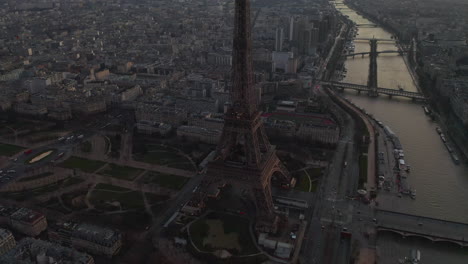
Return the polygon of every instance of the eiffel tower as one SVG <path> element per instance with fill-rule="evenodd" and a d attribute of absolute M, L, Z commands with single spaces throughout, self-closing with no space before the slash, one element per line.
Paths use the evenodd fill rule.
<path fill-rule="evenodd" d="M 236 0 L 235 5 L 234 37 L 233 42 L 233 59 L 232 74 L 233 86 L 231 92 L 231 104 L 224 117 L 225 122 L 221 138 L 218 144 L 215 158 L 207 166 L 207 171 L 197 193 L 194 197 L 200 207 L 204 207 L 207 196 L 217 196 L 223 186 L 230 185 L 240 200 L 250 203 L 255 215 L 255 226 L 257 231 L 275 233 L 277 229 L 278 218 L 274 211 L 271 193 L 271 183 L 273 174 L 275 174 L 274 180 L 289 186 L 292 180 L 289 173 L 277 157 L 275 147 L 270 144 L 265 131 L 258 108 L 257 98 L 253 83 L 252 46 L 251 35 L 250 0 Z"/>

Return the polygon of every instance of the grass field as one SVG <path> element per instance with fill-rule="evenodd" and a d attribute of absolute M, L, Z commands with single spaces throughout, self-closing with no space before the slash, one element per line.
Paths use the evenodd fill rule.
<path fill-rule="evenodd" d="M 296 186 L 293 188 L 296 190 L 305 192 L 309 192 L 309 190 L 311 182 L 304 171 L 301 171 L 295 174 L 295 176 L 297 179 Z"/>
<path fill-rule="evenodd" d="M 87 173 L 91 173 L 95 171 L 106 164 L 105 162 L 76 157 L 73 156 L 68 159 L 59 165 L 60 166 L 66 168 L 75 169 L 79 169 Z"/>
<path fill-rule="evenodd" d="M 153 183 L 163 187 L 170 188 L 176 190 L 180 190 L 186 183 L 189 179 L 190 178 L 183 177 L 181 176 L 164 174 L 156 172 L 149 172 L 144 176 L 143 181 L 145 183 Z"/>
<path fill-rule="evenodd" d="M 35 196 L 39 196 L 48 193 L 53 192 L 61 188 L 63 181 L 59 181 L 59 182 L 47 185 L 37 188 L 25 191 L 15 192 L 1 192 L 0 195 L 1 197 L 18 201 L 23 201 L 28 200 L 35 197 Z"/>
<path fill-rule="evenodd" d="M 85 181 L 84 179 L 77 177 L 70 177 L 66 179 L 63 183 L 61 187 L 62 188 L 66 188 L 66 187 L 81 183 Z"/>
<path fill-rule="evenodd" d="M 168 147 L 163 146 L 159 145 L 149 145 L 147 153 L 143 154 L 136 154 L 135 159 L 142 162 L 170 167 L 175 168 L 192 171 L 196 169 L 192 164 L 187 158 L 180 154 L 175 150 Z"/>
<path fill-rule="evenodd" d="M 309 168 L 304 171 L 308 171 L 307 172 L 311 178 L 311 179 L 315 179 L 321 177 L 322 175 L 322 170 L 324 169 L 320 168 Z"/>
<path fill-rule="evenodd" d="M 320 168 L 309 168 L 305 170 L 297 172 L 294 176 L 297 177 L 297 181 L 296 185 L 294 189 L 297 190 L 305 192 L 315 192 L 318 186 L 318 179 L 322 174 L 322 169 Z"/>
<path fill-rule="evenodd" d="M 152 193 L 144 193 L 144 194 L 146 197 L 148 203 L 151 204 L 156 204 L 169 199 L 169 197 L 164 195 L 160 195 Z"/>
<path fill-rule="evenodd" d="M 126 166 L 121 166 L 114 164 L 109 164 L 105 169 L 101 170 L 98 174 L 106 176 L 109 176 L 120 179 L 125 180 L 131 181 L 135 179 L 139 174 L 143 172 L 143 171 L 144 170 Z"/>
<path fill-rule="evenodd" d="M 201 218 L 193 223 L 190 228 L 190 234 L 193 242 L 200 250 L 207 251 L 213 251 L 219 249 L 227 249 L 231 254 L 238 255 L 243 255 L 254 254 L 258 252 L 256 247 L 250 236 L 250 224 L 248 219 L 232 215 L 217 213 L 211 213 L 205 217 L 207 218 Z M 226 237 L 228 241 L 224 241 L 222 245 L 219 241 Z"/>
<path fill-rule="evenodd" d="M 41 204 L 40 205 L 40 206 L 66 214 L 70 213 L 71 211 L 66 208 L 62 206 L 58 198 L 53 198 Z"/>
<path fill-rule="evenodd" d="M 111 191 L 120 192 L 124 192 L 129 191 L 129 189 L 117 186 L 112 185 L 110 184 L 100 183 L 95 186 L 94 190 Z"/>
<path fill-rule="evenodd" d="M 90 203 L 94 205 L 96 209 L 107 211 L 119 210 L 120 208 L 110 204 L 114 202 L 119 203 L 122 210 L 143 209 L 144 207 L 144 202 L 143 197 L 141 192 L 135 191 L 128 189 L 122 188 L 125 190 L 120 192 L 108 190 L 93 190 L 90 196 Z"/>
<path fill-rule="evenodd" d="M 17 181 L 19 182 L 30 181 L 46 177 L 54 174 L 51 172 L 46 172 L 44 173 L 43 173 L 36 175 L 22 178 Z"/>
<path fill-rule="evenodd" d="M 0 156 L 8 156 L 8 157 L 12 156 L 17 153 L 23 150 L 24 150 L 24 148 L 17 146 L 9 144 L 1 144 L 0 142 Z"/>

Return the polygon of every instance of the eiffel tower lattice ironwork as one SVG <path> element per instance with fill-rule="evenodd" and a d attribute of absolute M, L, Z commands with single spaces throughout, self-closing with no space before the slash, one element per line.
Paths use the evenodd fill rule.
<path fill-rule="evenodd" d="M 255 215 L 255 227 L 258 232 L 276 232 L 278 218 L 274 212 L 274 208 L 271 193 L 272 176 L 275 175 L 274 182 L 289 185 L 292 179 L 289 173 L 277 157 L 275 147 L 269 143 L 261 118 L 261 114 L 258 110 L 258 101 L 253 83 L 252 44 L 251 37 L 250 0 L 236 0 L 235 7 L 232 78 L 233 82 L 231 93 L 231 104 L 224 117 L 225 122 L 221 138 L 218 144 L 214 160 L 208 163 L 206 174 L 194 198 L 200 207 L 204 206 L 207 196 L 216 196 L 221 186 L 230 185 L 239 199 L 251 205 Z"/>

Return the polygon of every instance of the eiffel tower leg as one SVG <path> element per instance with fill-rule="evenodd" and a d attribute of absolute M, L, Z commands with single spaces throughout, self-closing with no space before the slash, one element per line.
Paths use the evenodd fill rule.
<path fill-rule="evenodd" d="M 295 179 L 293 179 L 290 173 L 281 161 L 279 161 L 276 166 L 274 170 L 274 173 L 281 175 L 281 179 L 283 183 L 288 185 L 290 187 L 294 187 L 296 182 L 295 183 Z"/>
<path fill-rule="evenodd" d="M 273 201 L 272 200 L 270 183 L 267 183 L 267 185 L 263 187 L 259 186 L 252 189 L 254 199 L 256 208 L 256 217 L 255 228 L 257 232 L 277 233 L 277 225 L 278 217 L 274 213 Z"/>

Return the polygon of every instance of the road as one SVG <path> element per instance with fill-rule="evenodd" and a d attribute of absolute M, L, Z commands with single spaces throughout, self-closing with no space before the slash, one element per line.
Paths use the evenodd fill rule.
<path fill-rule="evenodd" d="M 29 171 L 45 166 L 51 162 L 59 162 L 65 160 L 72 152 L 74 148 L 91 135 L 92 134 L 80 133 L 69 134 L 68 137 L 73 135 L 73 139 L 64 138 L 62 141 L 56 140 L 51 143 L 31 150 L 31 153 L 27 154 L 23 152 L 17 154 L 10 158 L 10 163 L 6 167 L 2 168 L 3 172 L 0 176 L 0 188 L 19 177 L 27 175 Z M 30 164 L 28 160 L 47 150 L 54 150 L 54 152 L 37 162 Z M 83 135 L 83 139 L 77 139 L 78 135 Z"/>
<path fill-rule="evenodd" d="M 301 263 L 323 264 L 332 263 L 348 263 L 352 254 L 351 249 L 352 242 L 362 247 L 373 247 L 376 239 L 368 239 L 368 234 L 373 232 L 374 220 L 374 213 L 372 205 L 366 205 L 361 202 L 350 199 L 350 197 L 355 195 L 358 187 L 359 170 L 358 163 L 359 151 L 354 141 L 355 137 L 355 122 L 351 116 L 329 99 L 331 107 L 335 108 L 341 118 L 341 137 L 336 149 L 334 156 L 327 169 L 327 175 L 322 181 L 316 195 L 316 202 L 310 217 L 310 225 L 306 234 L 306 240 L 302 249 Z M 319 78 L 323 75 L 326 67 L 332 58 L 334 50 L 343 38 L 348 26 L 343 25 L 328 56 L 319 70 Z M 328 96 L 321 88 L 314 87 L 314 91 L 322 94 L 325 101 Z M 352 239 L 340 237 L 342 230 L 352 234 Z M 376 169 L 369 165 L 369 172 Z M 376 154 L 371 151 L 371 156 Z M 372 158 L 368 162 L 374 162 Z M 373 144 L 371 148 L 375 149 Z"/>

